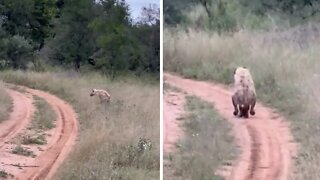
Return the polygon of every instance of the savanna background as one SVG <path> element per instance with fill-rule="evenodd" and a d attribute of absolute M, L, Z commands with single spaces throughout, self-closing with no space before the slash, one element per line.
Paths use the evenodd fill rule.
<path fill-rule="evenodd" d="M 320 3 L 315 0 L 286 0 L 280 1 L 268 0 L 202 0 L 174 1 L 164 0 L 164 71 L 177 73 L 185 77 L 218 82 L 229 85 L 233 82 L 233 69 L 238 66 L 245 66 L 250 69 L 256 86 L 258 99 L 267 105 L 276 109 L 290 121 L 290 127 L 295 139 L 299 144 L 299 152 L 295 160 L 295 171 L 292 179 L 317 179 L 320 175 L 319 166 L 320 159 L 318 138 L 317 134 L 320 128 L 319 117 L 320 100 L 319 96 L 320 80 L 319 72 L 320 64 L 318 60 L 320 51 L 319 41 L 320 27 Z M 184 148 L 189 144 L 187 143 L 180 148 L 179 152 L 170 157 L 176 172 L 176 178 L 187 177 L 191 178 L 214 177 L 213 172 L 198 173 L 191 171 L 180 173 L 181 164 L 192 166 L 182 155 L 186 153 L 192 153 L 192 148 Z M 206 166 L 207 161 L 199 156 L 195 156 L 192 162 L 200 162 Z M 232 149 L 232 143 L 224 145 L 220 152 Z M 205 140 L 201 146 L 214 150 L 214 146 L 208 146 Z M 194 144 L 198 142 L 186 139 L 182 140 Z M 224 127 L 216 130 L 225 131 Z M 188 124 L 186 126 L 188 133 Z"/>
<path fill-rule="evenodd" d="M 22 1 L 0 0 L 0 77 L 2 81 L 47 91 L 58 96 L 71 104 L 78 114 L 78 119 L 80 123 L 80 131 L 74 150 L 56 174 L 55 179 L 159 179 L 160 166 L 159 155 L 159 129 L 160 89 L 159 85 L 160 57 L 160 30 L 159 3 L 145 2 L 138 15 L 132 16 L 132 5 L 124 0 L 26 0 Z M 1 100 L 0 122 L 6 119 L 13 107 L 10 98 L 4 89 L 8 86 L 1 82 Z M 46 112 L 52 112 L 41 99 L 35 99 L 36 107 L 41 106 L 33 122 L 37 128 L 43 119 L 49 127 L 54 115 L 42 116 Z M 113 98 L 109 105 L 100 104 L 99 98 L 89 96 L 92 88 L 100 88 L 107 89 Z M 152 149 L 142 154 L 137 151 L 137 143 L 140 137 L 150 139 L 152 143 Z"/>

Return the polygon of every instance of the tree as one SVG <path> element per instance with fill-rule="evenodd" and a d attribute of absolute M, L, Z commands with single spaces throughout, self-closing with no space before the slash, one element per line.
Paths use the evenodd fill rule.
<path fill-rule="evenodd" d="M 93 20 L 90 26 L 93 29 L 97 36 L 96 40 L 98 47 L 98 49 L 93 56 L 92 56 L 95 62 L 95 68 L 110 74 L 114 78 L 117 71 L 126 70 L 129 68 L 130 59 L 135 58 L 135 46 L 130 36 L 129 31 L 131 23 L 131 19 L 129 17 L 128 6 L 124 0 L 119 1 L 117 0 L 105 0 L 100 2 L 102 9 L 101 14 Z"/>
<path fill-rule="evenodd" d="M 252 1 L 244 0 L 238 0 L 242 3 L 241 4 L 252 9 L 255 13 L 260 15 L 264 15 L 271 12 L 276 12 L 282 14 L 283 14 L 296 18 L 304 20 L 310 18 L 319 14 L 320 10 L 320 2 L 317 0 L 281 0 L 283 1 L 275 0 L 256 0 Z"/>
<path fill-rule="evenodd" d="M 216 30 L 220 33 L 224 31 L 233 31 L 237 28 L 237 23 L 234 17 L 230 16 L 229 12 L 227 10 L 228 6 L 230 2 L 226 0 L 198 0 L 201 5 L 203 6 L 206 11 L 209 20 L 208 25 L 209 23 L 209 28 L 212 29 Z"/>
<path fill-rule="evenodd" d="M 142 9 L 141 17 L 139 23 L 133 23 L 130 17 L 128 4 L 123 0 L 26 0 L 20 1 L 2 0 L 0 3 L 0 65 L 4 68 L 10 67 L 27 69 L 30 60 L 36 69 L 41 69 L 42 63 L 47 63 L 51 65 L 68 68 L 72 66 L 78 71 L 84 66 L 89 70 L 97 70 L 115 77 L 118 72 L 123 71 L 146 72 L 160 72 L 160 66 L 159 56 L 160 46 L 160 27 L 159 8 L 155 5 L 151 5 Z"/>
<path fill-rule="evenodd" d="M 43 46 L 46 38 L 50 37 L 52 28 L 52 20 L 55 16 L 57 12 L 57 8 L 54 0 L 26 0 L 20 1 L 2 0 L 0 3 L 0 13 L 1 25 L 2 31 L 4 31 L 6 35 L 1 41 L 5 42 L 10 41 L 6 44 L 8 51 L 3 50 L 3 52 L 9 53 L 5 57 L 12 61 L 13 67 L 23 67 L 26 65 L 21 65 L 16 64 L 17 62 L 16 56 L 27 56 L 34 55 L 33 53 L 40 50 Z M 35 65 L 36 58 L 28 58 L 24 60 L 26 61 L 28 59 L 33 61 Z M 12 46 L 17 46 L 16 48 Z M 18 54 L 13 53 L 17 52 Z"/>
<path fill-rule="evenodd" d="M 169 25 L 174 25 L 182 23 L 184 20 L 184 16 L 182 12 L 186 10 L 193 5 L 195 5 L 194 0 L 173 0 L 175 1 L 169 0 L 163 0 L 163 14 L 164 22 Z"/>
<path fill-rule="evenodd" d="M 79 70 L 82 63 L 87 62 L 88 58 L 92 55 L 96 47 L 95 46 L 93 33 L 89 27 L 90 23 L 95 16 L 96 5 L 94 0 L 69 0 L 64 2 L 64 3 L 59 16 L 60 16 L 59 20 L 56 25 L 55 32 L 55 37 L 51 43 L 50 42 L 50 47 L 53 49 L 51 53 L 51 64 L 66 65 L 73 64 L 75 70 Z"/>
<path fill-rule="evenodd" d="M 151 4 L 147 7 L 143 7 L 141 13 L 140 20 L 136 26 L 135 24 L 135 27 L 136 31 L 134 35 L 139 38 L 143 51 L 144 49 L 144 58 L 145 56 L 144 63 L 144 70 L 147 72 L 159 72 L 160 70 L 160 11 L 159 7 L 155 4 Z"/>
<path fill-rule="evenodd" d="M 3 29 L 11 36 L 18 35 L 30 40 L 35 49 L 39 50 L 43 47 L 45 39 L 51 35 L 51 30 L 53 25 L 52 20 L 55 16 L 57 12 L 57 9 L 55 0 L 28 0 L 18 1 L 4 0 L 0 2 L 0 15 L 4 21 L 2 25 Z"/>

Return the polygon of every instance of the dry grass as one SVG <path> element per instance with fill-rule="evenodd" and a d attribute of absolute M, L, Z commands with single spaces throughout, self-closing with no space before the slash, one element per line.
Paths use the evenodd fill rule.
<path fill-rule="evenodd" d="M 47 142 L 46 138 L 44 134 L 40 134 L 36 133 L 37 134 L 30 135 L 30 134 L 22 136 L 21 139 L 21 143 L 25 145 L 35 144 L 42 145 L 47 144 Z"/>
<path fill-rule="evenodd" d="M 36 109 L 32 122 L 32 129 L 46 130 L 51 129 L 55 126 L 54 122 L 56 119 L 56 115 L 52 108 L 44 99 L 37 96 L 34 96 L 34 102 Z"/>
<path fill-rule="evenodd" d="M 4 89 L 4 85 L 1 81 L 0 84 L 0 122 L 1 122 L 8 119 L 13 107 L 13 103 L 11 98 L 8 94 Z"/>
<path fill-rule="evenodd" d="M 9 178 L 13 178 L 13 175 L 6 172 L 7 171 L 1 170 L 0 171 L 0 178 L 6 179 Z"/>
<path fill-rule="evenodd" d="M 80 127 L 80 132 L 79 139 L 73 152 L 68 160 L 59 170 L 56 179 L 148 179 L 159 179 L 159 169 L 160 165 L 159 160 L 159 116 L 160 102 L 159 93 L 159 85 L 153 85 L 156 83 L 148 83 L 130 78 L 123 78 L 113 82 L 97 74 L 92 74 L 82 75 L 72 72 L 50 73 L 38 73 L 14 71 L 7 71 L 0 74 L 5 81 L 39 89 L 45 90 L 57 95 L 71 103 L 79 115 Z M 151 139 L 152 143 L 152 149 L 136 157 L 133 162 L 130 158 L 132 153 L 130 147 L 135 146 L 140 137 L 145 137 Z M 110 104 L 100 104 L 98 97 L 90 97 L 89 95 L 92 88 L 105 88 L 110 92 L 112 99 Z"/>
<path fill-rule="evenodd" d="M 20 145 L 17 145 L 12 151 L 13 154 L 21 155 L 23 156 L 27 156 L 36 157 L 36 155 L 31 151 L 25 148 Z"/>
<path fill-rule="evenodd" d="M 186 109 L 189 114 L 182 120 L 185 128 L 185 136 L 178 144 L 178 149 L 176 153 L 172 154 L 167 157 L 172 163 L 174 170 L 174 177 L 171 179 L 190 179 L 217 180 L 222 178 L 214 174 L 220 168 L 231 160 L 235 159 L 236 149 L 232 134 L 232 130 L 230 124 L 225 120 L 219 117 L 213 106 L 195 97 L 187 97 Z"/>
<path fill-rule="evenodd" d="M 256 84 L 258 99 L 271 106 L 277 109 L 292 122 L 291 129 L 297 142 L 301 144 L 296 164 L 294 179 L 317 179 L 320 175 L 320 166 L 319 139 L 317 135 L 320 128 L 319 116 L 320 112 L 320 73 L 319 75 L 320 64 L 319 57 L 320 57 L 319 32 L 320 26 L 316 24 L 309 24 L 282 31 L 255 31 L 243 30 L 236 33 L 231 36 L 220 36 L 214 33 L 190 30 L 187 32 L 179 30 L 165 30 L 164 37 L 164 66 L 167 71 L 177 72 L 187 77 L 199 79 L 212 80 L 228 84 L 232 82 L 233 69 L 238 66 L 245 66 L 250 68 Z"/>
<path fill-rule="evenodd" d="M 171 84 L 165 83 L 163 85 L 163 89 L 166 93 L 167 91 L 176 92 L 181 92 L 181 90 L 180 89 L 170 85 Z"/>

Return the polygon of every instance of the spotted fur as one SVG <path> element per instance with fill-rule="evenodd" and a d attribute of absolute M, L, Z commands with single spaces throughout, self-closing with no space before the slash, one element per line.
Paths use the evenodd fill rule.
<path fill-rule="evenodd" d="M 98 89 L 92 89 L 92 93 L 91 91 L 90 96 L 99 96 L 101 102 L 109 102 L 111 100 L 111 96 L 110 95 L 106 90 Z"/>
<path fill-rule="evenodd" d="M 234 77 L 234 83 L 235 91 L 232 97 L 232 102 L 234 107 L 234 111 L 233 113 L 235 116 L 240 115 L 238 116 L 248 118 L 249 116 L 249 111 L 251 115 L 255 115 L 255 111 L 254 109 L 256 102 L 256 93 L 254 83 L 251 75 L 248 69 L 243 67 L 239 67 L 235 70 Z"/>

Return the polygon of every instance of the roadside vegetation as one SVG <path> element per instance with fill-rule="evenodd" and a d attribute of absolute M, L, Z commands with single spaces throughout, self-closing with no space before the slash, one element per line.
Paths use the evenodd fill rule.
<path fill-rule="evenodd" d="M 9 178 L 13 178 L 13 175 L 10 174 L 3 170 L 0 170 L 0 178 L 6 178 L 4 179 L 11 177 Z"/>
<path fill-rule="evenodd" d="M 47 130 L 51 129 L 55 126 L 54 122 L 56 119 L 56 115 L 51 106 L 42 98 L 35 96 L 34 97 L 34 102 L 36 109 L 36 111 L 32 121 L 32 129 Z"/>
<path fill-rule="evenodd" d="M 181 11 L 182 17 L 178 24 L 167 24 L 164 34 L 164 66 L 166 71 L 177 73 L 185 77 L 218 82 L 229 85 L 233 82 L 233 71 L 238 66 L 247 66 L 252 73 L 256 88 L 259 101 L 274 108 L 291 121 L 291 130 L 299 144 L 299 153 L 295 161 L 295 173 L 292 178 L 297 180 L 308 179 L 313 179 L 320 176 L 320 156 L 317 150 L 319 138 L 315 135 L 320 128 L 319 117 L 320 111 L 319 84 L 320 76 L 319 72 L 320 64 L 318 60 L 320 47 L 318 43 L 320 26 L 317 22 L 319 18 L 319 3 L 311 0 L 309 4 L 304 1 L 296 1 L 288 4 L 286 0 L 282 5 L 272 0 L 268 3 L 258 0 L 248 3 L 236 1 L 208 1 L 206 6 L 199 1 L 195 6 L 186 7 L 189 11 Z M 210 13 L 216 14 L 222 20 L 215 19 Z M 294 11 L 289 10 L 294 7 L 298 9 Z M 240 6 L 234 6 L 236 2 Z"/>
<path fill-rule="evenodd" d="M 1 80 L 0 85 L 0 116 L 0 122 L 1 122 L 8 119 L 10 115 L 10 111 L 11 113 L 13 109 L 13 101 L 7 92 L 5 91 L 3 82 Z"/>
<path fill-rule="evenodd" d="M 12 151 L 13 155 L 14 154 L 20 155 L 27 156 L 35 157 L 36 155 L 33 154 L 33 152 L 25 148 L 20 145 L 17 145 Z"/>
<path fill-rule="evenodd" d="M 44 134 L 40 134 L 39 130 L 37 129 L 31 129 L 33 133 L 34 134 L 26 134 L 21 137 L 21 143 L 25 145 L 35 144 L 40 145 L 48 144 L 47 143 L 47 141 Z"/>
<path fill-rule="evenodd" d="M 231 125 L 219 116 L 212 105 L 192 96 L 187 96 L 186 107 L 185 106 L 187 116 L 179 120 L 184 122 L 182 123 L 185 130 L 184 136 L 177 144 L 177 151 L 172 154 L 167 155 L 166 159 L 171 162 L 171 168 L 173 168 L 173 175 L 172 179 L 216 179 L 214 180 L 224 179 L 217 175 L 215 171 L 216 171 L 226 165 L 230 165 L 230 162 L 235 159 L 237 154 L 234 140 L 232 134 Z"/>

